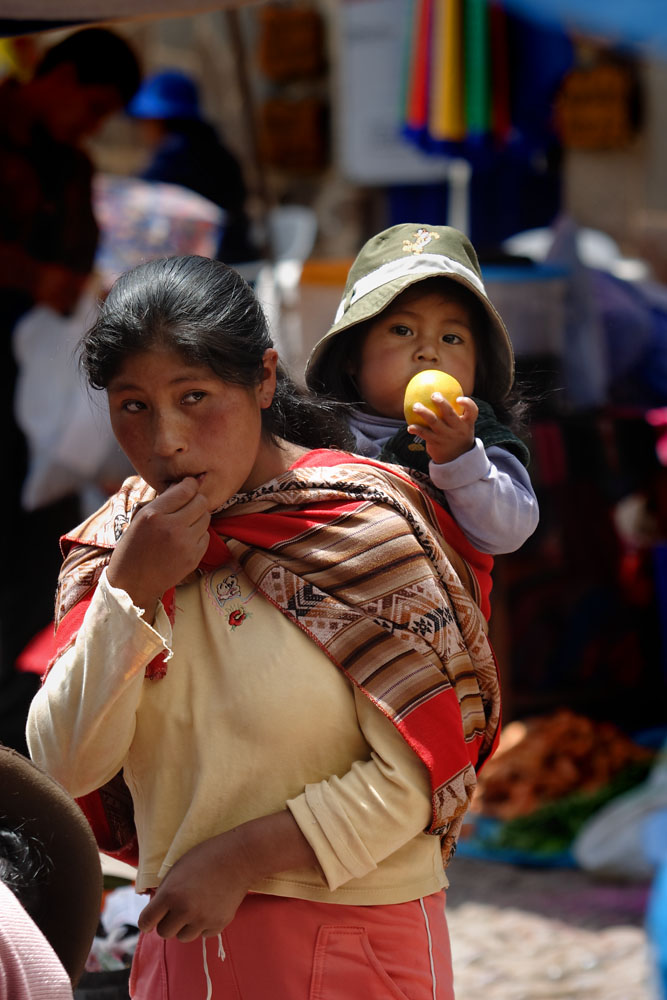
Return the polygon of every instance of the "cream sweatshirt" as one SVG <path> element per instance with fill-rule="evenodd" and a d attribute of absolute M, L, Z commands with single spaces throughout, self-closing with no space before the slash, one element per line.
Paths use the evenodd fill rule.
<path fill-rule="evenodd" d="M 336 903 L 369 904 L 402 902 L 435 892 L 447 885 L 438 838 L 424 832 L 431 822 L 431 792 L 426 768 L 384 714 L 344 676 L 312 640 L 262 596 L 234 562 L 208 574 L 195 576 L 177 588 L 173 628 L 161 606 L 151 627 L 124 591 L 111 587 L 104 573 L 74 644 L 57 661 L 30 708 L 27 739 L 33 759 L 65 785 L 72 795 L 81 796 L 103 784 L 122 768 L 133 797 L 140 850 L 137 891 L 156 887 L 180 856 L 200 842 L 248 820 L 288 808 L 313 848 L 323 872 L 304 870 L 276 874 L 252 887 L 254 891 Z M 145 680 L 145 666 L 165 648 L 169 651 L 167 675 L 161 680 Z"/>

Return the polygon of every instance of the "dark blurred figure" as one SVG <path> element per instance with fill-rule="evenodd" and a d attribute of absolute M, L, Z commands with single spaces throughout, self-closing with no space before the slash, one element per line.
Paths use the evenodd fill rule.
<path fill-rule="evenodd" d="M 236 158 L 223 143 L 212 125 L 201 117 L 197 87 L 186 74 L 175 70 L 165 70 L 147 78 L 128 107 L 129 114 L 140 121 L 145 140 L 153 150 L 153 156 L 148 166 L 141 175 L 143 179 L 181 185 L 194 191 L 221 207 L 227 214 L 217 257 L 229 264 L 237 264 L 257 259 L 258 252 L 249 235 L 249 222 L 245 209 L 247 192 L 241 168 Z"/>
<path fill-rule="evenodd" d="M 15 660 L 27 642 L 52 619 L 55 584 L 60 563 L 58 536 L 81 520 L 77 496 L 72 496 L 32 512 L 23 511 L 20 496 L 28 459 L 26 441 L 14 418 L 13 401 L 17 370 L 12 351 L 12 331 L 18 320 L 35 305 L 49 306 L 64 316 L 71 313 L 92 270 L 98 235 L 92 207 L 92 164 L 80 145 L 112 114 L 122 109 L 140 85 L 140 70 L 135 56 L 125 41 L 106 29 L 79 30 L 45 52 L 28 82 L 9 78 L 0 83 L 0 296 L 2 407 L 4 454 L 4 515 L 2 523 L 2 577 L 0 601 L 0 742 L 24 751 L 24 718 L 38 679 L 15 672 Z"/>

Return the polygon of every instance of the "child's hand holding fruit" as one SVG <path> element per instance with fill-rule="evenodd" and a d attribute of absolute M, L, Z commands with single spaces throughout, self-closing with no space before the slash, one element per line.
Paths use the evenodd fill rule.
<path fill-rule="evenodd" d="M 459 382 L 449 374 L 438 370 L 425 370 L 414 376 L 406 387 L 404 410 L 409 432 L 423 439 L 430 458 L 438 465 L 453 460 L 471 449 L 474 444 L 474 428 L 478 413 L 478 406 L 470 397 L 464 396 Z"/>

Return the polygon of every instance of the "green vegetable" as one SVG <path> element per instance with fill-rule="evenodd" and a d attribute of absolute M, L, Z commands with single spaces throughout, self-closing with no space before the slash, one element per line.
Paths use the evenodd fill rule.
<path fill-rule="evenodd" d="M 545 855 L 566 851 L 584 824 L 598 811 L 610 801 L 640 784 L 648 777 L 652 764 L 652 760 L 631 763 L 616 775 L 609 783 L 594 792 L 576 792 L 541 807 L 529 814 L 505 822 L 484 845 L 489 848 L 506 848 Z"/>

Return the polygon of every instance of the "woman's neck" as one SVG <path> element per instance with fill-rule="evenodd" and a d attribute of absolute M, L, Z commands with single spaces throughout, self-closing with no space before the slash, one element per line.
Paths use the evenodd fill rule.
<path fill-rule="evenodd" d="M 287 464 L 284 471 L 289 468 L 311 449 L 303 446 L 288 442 L 281 438 L 280 447 L 287 459 Z"/>
<path fill-rule="evenodd" d="M 272 439 L 263 439 L 253 470 L 253 474 L 245 484 L 243 489 L 250 491 L 286 472 L 308 449 L 281 438 Z"/>

